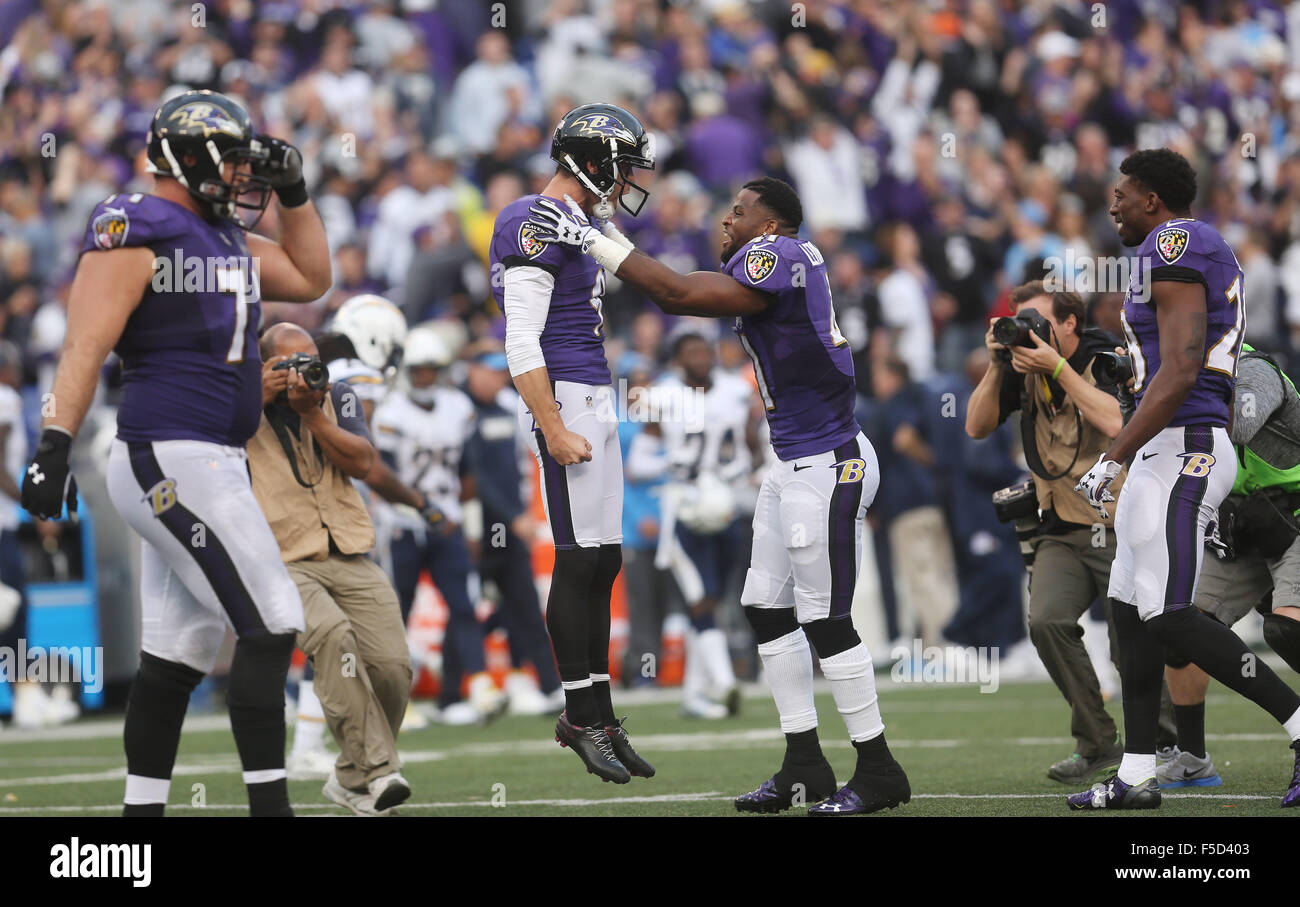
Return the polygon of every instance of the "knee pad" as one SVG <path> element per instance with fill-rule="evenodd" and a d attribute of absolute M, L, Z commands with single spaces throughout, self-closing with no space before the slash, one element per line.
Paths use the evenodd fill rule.
<path fill-rule="evenodd" d="M 606 544 L 598 547 L 597 575 L 603 580 L 607 580 L 611 585 L 622 567 L 623 561 L 621 544 Z"/>
<path fill-rule="evenodd" d="M 234 710 L 242 708 L 283 710 L 284 686 L 295 642 L 295 633 L 241 638 L 237 640 L 230 674 L 227 701 L 228 707 Z"/>
<path fill-rule="evenodd" d="M 137 678 L 155 687 L 183 693 L 187 698 L 202 680 L 204 675 L 195 669 L 181 663 L 165 660 L 142 650 L 140 657 L 140 664 L 138 669 Z"/>
<path fill-rule="evenodd" d="M 1300 673 L 1300 622 L 1270 612 L 1263 620 L 1263 634 L 1266 644 L 1294 670 Z"/>
<path fill-rule="evenodd" d="M 1167 667 L 1174 669 L 1182 669 L 1188 667 L 1191 663 L 1190 658 L 1180 655 L 1169 648 L 1165 646 L 1164 651 L 1165 655 L 1164 662 Z"/>
<path fill-rule="evenodd" d="M 860 643 L 860 639 L 849 617 L 816 620 L 803 625 L 803 629 L 818 657 L 823 659 L 831 657 L 854 647 Z"/>
<path fill-rule="evenodd" d="M 784 637 L 800 628 L 796 618 L 794 608 L 765 608 L 753 606 L 745 606 L 743 610 L 754 634 L 756 643 L 761 645 Z"/>

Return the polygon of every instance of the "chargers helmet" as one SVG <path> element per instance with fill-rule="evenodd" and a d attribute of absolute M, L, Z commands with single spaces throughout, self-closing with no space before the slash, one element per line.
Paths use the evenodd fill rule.
<path fill-rule="evenodd" d="M 677 505 L 676 518 L 689 529 L 704 534 L 710 534 L 722 531 L 731 523 L 735 516 L 736 506 L 735 495 L 730 485 L 711 472 L 704 472 L 692 483 L 683 489 Z"/>
<path fill-rule="evenodd" d="M 608 198 L 624 185 L 638 195 L 633 208 L 620 192 L 619 205 L 632 216 L 639 214 L 650 193 L 632 180 L 630 171 L 635 167 L 651 170 L 655 167 L 653 141 L 638 118 L 625 109 L 611 104 L 598 103 L 579 106 L 568 112 L 556 127 L 551 146 L 550 157 L 601 199 L 596 212 L 598 217 L 607 218 L 613 214 L 613 206 Z M 594 165 L 594 173 L 588 170 L 588 164 Z"/>
<path fill-rule="evenodd" d="M 347 337 L 351 343 L 356 356 L 366 365 L 384 375 L 385 379 L 390 379 L 396 374 L 403 357 L 408 334 L 406 318 L 399 308 L 386 298 L 373 294 L 361 294 L 346 301 L 337 311 L 332 324 L 332 330 Z"/>
<path fill-rule="evenodd" d="M 193 90 L 178 95 L 162 103 L 155 112 L 147 139 L 147 170 L 151 173 L 174 178 L 216 217 L 233 220 L 247 230 L 254 226 L 269 203 L 272 187 L 269 179 L 255 173 L 236 173 L 233 182 L 225 180 L 222 165 L 230 161 L 237 166 L 247 162 L 255 168 L 267 159 L 268 151 L 258 138 L 249 115 L 243 106 L 228 96 L 208 90 Z M 256 216 L 246 223 L 239 213 L 240 209 L 256 211 Z"/>
<path fill-rule="evenodd" d="M 435 329 L 425 326 L 418 326 L 410 331 L 407 337 L 405 357 L 403 367 L 408 371 L 417 367 L 430 367 L 442 370 L 452 362 L 452 355 L 446 343 Z M 437 390 L 436 384 L 423 388 L 409 387 L 407 393 L 411 400 L 421 405 L 428 406 L 434 403 Z"/>

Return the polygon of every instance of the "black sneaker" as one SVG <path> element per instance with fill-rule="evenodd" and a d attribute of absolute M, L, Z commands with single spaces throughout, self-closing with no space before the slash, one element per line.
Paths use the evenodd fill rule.
<path fill-rule="evenodd" d="M 820 765 L 791 769 L 787 774 L 799 779 L 795 782 L 779 781 L 777 774 L 764 782 L 756 789 L 736 798 L 734 802 L 736 809 L 741 812 L 762 813 L 777 813 L 795 806 L 806 806 L 823 800 L 835 793 L 837 785 L 834 771 L 824 759 Z"/>
<path fill-rule="evenodd" d="M 1289 808 L 1300 807 L 1300 741 L 1295 741 L 1290 745 L 1295 753 L 1295 759 L 1293 773 L 1288 790 L 1281 802 L 1281 808 Z"/>
<path fill-rule="evenodd" d="M 1090 758 L 1083 756 L 1077 752 L 1049 767 L 1047 774 L 1050 779 L 1063 783 L 1070 784 L 1084 783 L 1095 779 L 1099 780 L 1117 772 L 1123 756 L 1123 746 L 1118 744 L 1110 750 Z"/>
<path fill-rule="evenodd" d="M 626 716 L 615 724 L 607 725 L 604 729 L 611 741 L 614 753 L 618 761 L 622 763 L 630 775 L 648 778 L 655 776 L 655 768 L 638 754 L 633 747 L 623 725 L 626 720 Z"/>
<path fill-rule="evenodd" d="M 603 780 L 622 784 L 630 781 L 630 775 L 626 767 L 616 756 L 613 743 L 603 727 L 577 727 L 570 723 L 563 711 L 556 722 L 555 739 L 561 746 L 573 749 L 587 768 L 588 773 L 595 774 Z"/>

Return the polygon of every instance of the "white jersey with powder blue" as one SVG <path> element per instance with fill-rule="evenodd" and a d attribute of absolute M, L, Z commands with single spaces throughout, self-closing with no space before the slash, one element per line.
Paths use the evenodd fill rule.
<path fill-rule="evenodd" d="M 476 411 L 470 397 L 455 388 L 441 387 L 435 389 L 433 408 L 426 409 L 416 404 L 404 393 L 396 392 L 388 396 L 375 412 L 373 420 L 373 435 L 377 449 L 393 458 L 394 470 L 401 481 L 420 492 L 453 522 L 460 523 L 462 519 L 460 468 L 464 446 L 475 431 Z"/>

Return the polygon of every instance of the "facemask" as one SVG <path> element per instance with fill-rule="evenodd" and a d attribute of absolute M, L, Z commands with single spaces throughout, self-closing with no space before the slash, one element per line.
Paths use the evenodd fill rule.
<path fill-rule="evenodd" d="M 417 404 L 423 406 L 432 406 L 435 402 L 437 388 L 435 384 L 431 386 L 422 388 L 411 388 L 408 395 L 411 400 Z"/>

